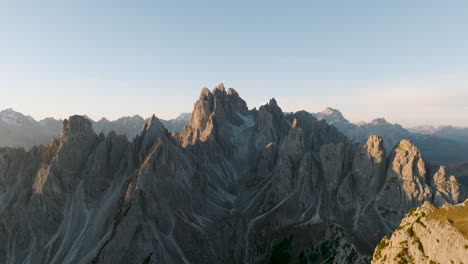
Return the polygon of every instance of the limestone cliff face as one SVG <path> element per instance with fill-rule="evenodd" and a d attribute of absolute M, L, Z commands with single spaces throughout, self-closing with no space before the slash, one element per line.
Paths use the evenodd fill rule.
<path fill-rule="evenodd" d="M 461 204 L 449 206 L 448 205 L 438 208 L 427 202 L 407 213 L 400 225 L 390 237 L 385 237 L 376 248 L 373 257 L 372 263 L 448 263 L 465 263 L 468 258 L 468 232 L 466 225 L 468 218 L 468 200 Z"/>
<path fill-rule="evenodd" d="M 212 92 L 207 88 L 202 89 L 199 99 L 195 104 L 189 123 L 180 134 L 181 141 L 183 145 L 193 144 L 198 140 L 202 142 L 215 135 L 216 131 L 215 132 L 216 127 L 222 126 L 226 121 L 236 126 L 242 125 L 243 121 L 240 115 L 245 115 L 248 111 L 246 103 L 241 99 L 236 91 L 231 88 L 226 91 L 223 84 L 219 84 Z"/>
<path fill-rule="evenodd" d="M 53 158 L 49 164 L 42 164 L 41 168 L 36 177 L 34 187 L 35 193 L 42 194 L 49 192 L 67 194 L 79 180 L 80 176 L 79 174 L 88 158 L 88 157 L 98 138 L 93 131 L 91 122 L 85 118 L 78 116 L 72 116 L 68 120 L 64 120 L 60 139 Z"/>
<path fill-rule="evenodd" d="M 459 202 L 462 198 L 460 192 L 458 184 L 453 178 L 446 175 L 443 168 L 434 168 L 425 162 L 420 151 L 407 140 L 402 140 L 390 155 L 389 166 L 383 190 L 379 195 L 377 205 L 380 212 L 385 219 L 386 224 L 392 229 L 397 227 L 400 221 L 406 212 L 412 208 L 422 205 L 426 201 L 430 201 L 439 205 Z"/>
<path fill-rule="evenodd" d="M 90 120 L 75 115 L 64 121 L 61 137 L 46 146 L 34 148 L 27 152 L 21 149 L 0 148 L 0 259 L 8 263 L 265 263 L 284 255 L 292 262 L 311 263 L 318 260 L 328 260 L 333 263 L 366 262 L 379 241 L 397 227 L 407 211 L 428 201 L 438 204 L 458 203 L 464 198 L 463 191 L 454 178 L 447 175 L 444 168 L 434 168 L 425 162 L 420 152 L 407 141 L 402 141 L 387 158 L 381 137 L 373 136 L 361 144 L 353 144 L 335 128 L 303 111 L 285 115 L 274 98 L 257 110 L 250 110 L 235 90 L 219 85 L 213 90 L 203 89 L 187 126 L 179 133 L 169 133 L 160 120 L 153 116 L 130 143 L 126 137 L 114 133 L 95 135 Z"/>

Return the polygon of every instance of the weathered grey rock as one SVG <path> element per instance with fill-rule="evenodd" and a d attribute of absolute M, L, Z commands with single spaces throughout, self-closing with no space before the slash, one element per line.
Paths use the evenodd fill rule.
<path fill-rule="evenodd" d="M 456 179 L 453 175 L 449 175 L 447 174 L 444 166 L 440 166 L 438 170 L 434 175 L 431 180 L 431 185 L 435 187 L 436 191 L 435 196 L 433 200 L 434 205 L 441 206 L 447 204 L 454 204 L 460 201 L 465 198 L 463 193 L 461 193 L 461 189 L 459 184 Z"/>
<path fill-rule="evenodd" d="M 426 200 L 439 205 L 458 203 L 464 198 L 460 193 L 459 186 L 454 177 L 446 177 L 444 168 L 440 168 L 433 175 L 434 168 L 426 163 L 418 149 L 407 140 L 402 140 L 398 146 L 393 151 L 390 157 L 389 166 L 383 190 L 378 196 L 377 206 L 387 225 L 392 229 L 397 227 L 404 214 L 409 210 L 415 207 L 422 205 Z"/>
<path fill-rule="evenodd" d="M 419 150 L 408 141 L 402 140 L 390 155 L 389 166 L 387 173 L 386 180 L 383 190 L 379 195 L 377 205 L 379 210 L 389 227 L 396 228 L 406 212 L 415 207 L 419 206 L 425 201 L 430 201 L 432 197 L 432 191 L 428 182 L 429 178 L 428 166 L 424 160 Z"/>

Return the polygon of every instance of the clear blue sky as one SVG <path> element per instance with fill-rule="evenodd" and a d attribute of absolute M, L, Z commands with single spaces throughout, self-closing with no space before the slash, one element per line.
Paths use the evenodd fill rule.
<path fill-rule="evenodd" d="M 63 118 L 75 113 L 88 115 L 96 119 L 105 116 L 111 119 L 125 115 L 139 114 L 147 117 L 153 113 L 164 118 L 175 117 L 178 113 L 190 111 L 203 85 L 211 88 L 220 82 L 236 89 L 251 107 L 259 106 L 274 96 L 285 111 L 304 110 L 316 112 L 328 105 L 340 109 L 352 121 L 368 120 L 382 116 L 405 125 L 442 124 L 468 126 L 468 1 L 180 1 L 153 1 L 3 0 L 0 4 L 0 109 L 10 107 L 39 119 L 48 116 Z"/>

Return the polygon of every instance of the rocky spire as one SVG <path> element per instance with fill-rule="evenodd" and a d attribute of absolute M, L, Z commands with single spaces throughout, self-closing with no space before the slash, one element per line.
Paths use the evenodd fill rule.
<path fill-rule="evenodd" d="M 139 135 L 135 138 L 134 143 L 134 150 L 133 157 L 134 165 L 136 166 L 142 162 L 151 149 L 155 143 L 159 138 L 167 138 L 168 134 L 167 130 L 157 117 L 153 114 L 150 120 L 145 123 Z"/>
<path fill-rule="evenodd" d="M 88 159 L 91 151 L 104 136 L 98 138 L 94 131 L 90 120 L 82 116 L 74 115 L 64 120 L 58 148 L 53 144 L 49 147 L 54 148 L 46 159 L 51 164 L 44 164 L 38 172 L 36 176 L 34 186 L 35 192 L 39 194 L 48 193 L 52 193 L 64 195 L 68 193 L 76 187 L 74 184 L 78 181 L 81 176 L 79 172 L 83 167 Z M 66 167 L 66 171 L 61 169 Z"/>
<path fill-rule="evenodd" d="M 257 130 L 261 130 L 268 127 L 272 127 L 280 123 L 281 119 L 284 119 L 283 111 L 282 110 L 278 105 L 275 99 L 273 98 L 266 104 L 261 106 L 258 111 L 257 118 Z"/>
<path fill-rule="evenodd" d="M 95 135 L 94 134 L 92 124 L 90 120 L 82 116 L 76 115 L 74 115 L 63 121 L 63 125 L 61 133 L 61 138 L 64 140 L 70 137 L 77 136 Z"/>
<path fill-rule="evenodd" d="M 414 207 L 419 206 L 425 201 L 431 200 L 432 196 L 429 179 L 428 165 L 423 158 L 420 151 L 409 140 L 401 140 L 399 144 L 393 150 L 389 158 L 389 166 L 387 171 L 386 182 L 378 200 L 378 207 L 382 215 L 388 223 L 391 228 L 395 228 L 406 212 Z"/>
<path fill-rule="evenodd" d="M 156 139 L 162 136 L 166 136 L 168 133 L 167 129 L 164 126 L 160 121 L 155 115 L 152 115 L 152 116 L 149 122 L 146 122 L 140 134 L 141 140 L 142 138 L 142 143 L 144 148 L 150 148 L 153 143 Z"/>
<path fill-rule="evenodd" d="M 211 91 L 207 88 L 203 88 L 200 94 L 199 98 L 195 104 L 190 120 L 188 124 L 181 133 L 180 137 L 183 145 L 194 144 L 197 140 L 204 141 L 211 137 L 213 134 L 215 127 L 227 122 L 228 122 L 234 125 L 239 125 L 243 123 L 242 119 L 239 116 L 239 114 L 246 114 L 248 111 L 247 105 L 244 100 L 242 100 L 237 92 L 233 88 L 229 88 L 227 91 L 222 83 L 218 85 Z"/>
<path fill-rule="evenodd" d="M 359 200 L 365 203 L 375 198 L 375 197 L 380 190 L 385 181 L 385 176 L 387 165 L 387 160 L 386 158 L 383 140 L 381 137 L 372 134 L 365 143 L 361 144 L 354 155 L 352 167 L 352 174 L 355 190 L 354 190 L 359 196 Z"/>
<path fill-rule="evenodd" d="M 436 190 L 433 203 L 437 206 L 440 206 L 448 204 L 453 204 L 461 201 L 466 198 L 463 193 L 459 184 L 455 177 L 455 176 L 447 174 L 445 166 L 440 166 L 431 179 L 431 184 Z"/>

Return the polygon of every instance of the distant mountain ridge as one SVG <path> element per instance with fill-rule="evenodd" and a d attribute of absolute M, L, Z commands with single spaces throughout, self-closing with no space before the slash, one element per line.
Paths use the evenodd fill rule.
<path fill-rule="evenodd" d="M 442 138 L 455 140 L 460 141 L 467 143 L 468 143 L 468 128 L 463 127 L 445 126 L 434 127 L 432 126 L 421 126 L 408 129 L 412 132 L 417 133 L 436 136 Z"/>
<path fill-rule="evenodd" d="M 339 110 L 328 107 L 324 111 L 313 114 L 319 119 L 326 120 L 328 124 L 335 126 L 341 132 L 354 142 L 362 142 L 371 135 L 375 134 L 381 136 L 385 141 L 385 148 L 388 150 L 392 148 L 402 139 L 408 139 L 420 149 L 424 154 L 428 161 L 441 164 L 468 161 L 468 143 L 463 140 L 464 136 L 468 137 L 468 129 L 458 129 L 458 137 L 439 136 L 442 133 L 422 134 L 411 132 L 400 125 L 387 122 L 385 118 L 377 118 L 368 123 L 353 124 L 348 121 Z"/>
<path fill-rule="evenodd" d="M 45 144 L 50 143 L 52 137 L 57 136 L 60 131 L 61 121 L 55 121 L 52 119 L 45 119 L 37 122 L 31 117 L 15 111 L 10 108 L 0 112 L 0 146 L 20 147 L 24 147 L 28 149 L 36 145 Z"/>
<path fill-rule="evenodd" d="M 15 147 L 22 147 L 28 149 L 38 145 L 45 145 L 50 143 L 53 137 L 59 138 L 63 120 L 59 120 L 50 117 L 37 121 L 30 116 L 27 116 L 10 108 L 0 111 L 0 147 L 4 146 Z M 118 118 L 113 121 L 103 118 L 97 122 L 86 116 L 92 123 L 94 131 L 98 134 L 102 132 L 106 135 L 113 131 L 120 135 L 124 135 L 131 140 L 141 132 L 146 120 L 142 117 L 137 115 Z M 166 127 L 170 131 L 176 132 L 181 130 L 189 120 L 190 114 L 184 113 L 173 119 L 161 121 Z"/>
<path fill-rule="evenodd" d="M 456 128 L 447 126 L 438 128 L 422 127 L 418 129 L 405 129 L 401 125 L 388 123 L 385 118 L 376 118 L 368 123 L 364 122 L 357 124 L 352 123 L 337 109 L 328 107 L 321 112 L 312 114 L 320 120 L 324 120 L 335 127 L 353 142 L 359 143 L 363 142 L 370 136 L 375 134 L 384 138 L 385 150 L 391 150 L 401 139 L 408 139 L 420 149 L 429 162 L 447 165 L 449 172 L 461 177 L 460 181 L 468 187 L 468 164 L 468 143 L 464 141 L 468 134 L 468 128 Z M 50 117 L 37 122 L 31 117 L 15 111 L 11 108 L 0 112 L 0 146 L 21 147 L 28 149 L 36 145 L 44 145 L 50 143 L 52 137 L 59 137 L 62 121 Z M 120 135 L 124 135 L 130 140 L 140 133 L 145 123 L 150 120 L 137 115 L 119 118 L 113 121 L 103 118 L 97 122 L 87 117 L 92 123 L 94 131 L 98 134 L 102 132 L 106 135 L 113 131 Z M 159 121 L 171 132 L 180 132 L 189 121 L 192 113 L 184 113 L 173 119 Z M 421 133 L 414 132 L 419 130 Z"/>

